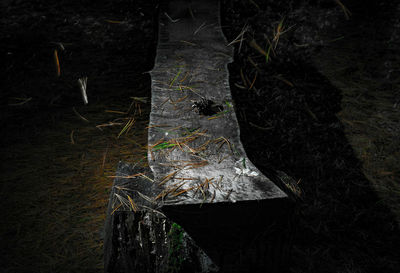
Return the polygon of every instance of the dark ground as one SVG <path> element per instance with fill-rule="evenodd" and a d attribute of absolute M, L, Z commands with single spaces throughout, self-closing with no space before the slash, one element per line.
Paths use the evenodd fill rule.
<path fill-rule="evenodd" d="M 109 192 L 118 160 L 135 161 L 142 159 L 146 153 L 148 114 L 148 107 L 143 103 L 150 94 L 150 76 L 142 73 L 151 69 L 155 52 L 154 1 L 14 1 L 9 6 L 1 8 L 0 31 L 1 73 L 3 77 L 1 92 L 1 191 L 0 204 L 4 209 L 0 227 L 0 272 L 102 272 L 102 232 Z M 84 106 L 77 78 L 88 76 L 87 89 L 89 104 Z M 120 134 L 123 128 L 134 117 L 134 129 Z M 58 53 L 61 74 L 58 78 L 54 54 L 55 49 Z"/>
<path fill-rule="evenodd" d="M 295 242 L 291 272 L 400 272 L 400 241 L 398 221 L 400 217 L 400 142 L 400 93 L 399 89 L 400 7 L 395 1 L 365 2 L 361 5 L 347 1 L 309 1 L 293 4 L 289 1 L 227 1 L 223 2 L 224 11 L 222 23 L 228 40 L 233 41 L 247 24 L 239 52 L 240 42 L 235 43 L 236 61 L 230 66 L 232 90 L 241 127 L 242 139 L 249 157 L 261 170 L 272 175 L 275 169 L 285 171 L 297 180 L 304 199 L 300 203 L 299 230 Z M 150 77 L 142 73 L 151 69 L 154 57 L 156 1 L 9 1 L 0 5 L 0 47 L 2 83 L 1 90 L 1 189 L 0 202 L 3 212 L 0 229 L 1 244 L 0 272 L 100 272 L 102 267 L 102 228 L 109 190 L 118 160 L 139 161 L 146 153 L 148 105 L 142 97 L 150 97 Z M 88 77 L 88 105 L 84 105 L 77 81 L 81 77 Z M 344 4 L 352 13 L 348 21 L 340 4 Z M 54 53 L 56 49 L 61 71 L 58 77 Z M 132 117 L 137 122 L 129 128 Z M 282 32 L 277 39 L 278 26 Z"/>
<path fill-rule="evenodd" d="M 225 1 L 228 41 L 233 41 L 247 23 L 248 28 L 244 36 L 246 40 L 238 51 L 241 42 L 237 43 L 236 62 L 230 66 L 231 74 L 231 84 L 241 126 L 242 139 L 252 161 L 264 172 L 271 173 L 275 170 L 283 170 L 297 180 L 304 198 L 300 205 L 299 233 L 295 240 L 293 272 L 400 272 L 400 257 L 397 249 L 400 244 L 397 225 L 392 214 L 376 192 L 376 187 L 367 179 L 360 162 L 347 138 L 340 114 L 347 110 L 342 103 L 346 93 L 336 87 L 323 72 L 346 68 L 346 73 L 363 73 L 366 78 L 373 76 L 380 89 L 379 94 L 385 92 L 391 99 L 390 108 L 398 102 L 398 80 L 384 70 L 385 62 L 393 58 L 388 47 L 396 44 L 389 42 L 394 30 L 381 30 L 381 26 L 390 25 L 396 9 L 389 4 L 361 9 L 358 5 L 351 8 L 354 14 L 348 22 L 338 4 L 331 0 L 320 5 L 314 2 L 291 4 L 267 0 L 264 5 L 249 5 L 243 1 Z M 347 61 L 354 67 L 322 67 L 320 63 L 333 59 L 342 46 L 352 46 L 356 56 L 347 56 Z M 386 158 L 396 154 L 394 165 L 398 165 L 399 148 L 395 133 L 387 147 L 396 143 Z M 269 59 L 250 45 L 253 38 L 268 53 L 269 43 L 276 49 L 268 55 Z M 357 89 L 358 97 L 376 96 L 375 86 L 365 86 L 366 90 Z M 398 114 L 397 108 L 397 118 L 390 122 L 399 133 Z M 278 27 L 282 21 L 283 29 L 277 43 Z M 371 107 L 360 100 L 358 107 Z M 373 14 L 375 22 L 369 21 Z M 323 54 L 331 51 L 331 56 Z M 341 76 L 336 72 L 333 76 Z"/>

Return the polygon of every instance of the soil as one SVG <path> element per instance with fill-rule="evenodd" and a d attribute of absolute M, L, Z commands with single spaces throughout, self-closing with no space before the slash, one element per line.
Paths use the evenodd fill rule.
<path fill-rule="evenodd" d="M 393 65 L 394 53 L 399 51 L 399 40 L 393 37 L 398 30 L 395 22 L 397 5 L 392 6 L 388 3 L 366 5 L 362 7 L 348 3 L 353 13 L 350 20 L 346 20 L 346 15 L 336 1 L 287 1 L 283 2 L 265 1 L 223 1 L 225 31 L 229 41 L 236 41 L 235 62 L 230 66 L 231 86 L 241 128 L 241 137 L 250 158 L 262 171 L 273 177 L 277 169 L 281 170 L 292 176 L 296 180 L 303 196 L 300 206 L 298 233 L 294 240 L 294 247 L 292 272 L 400 272 L 399 255 L 396 250 L 400 242 L 396 217 L 387 207 L 397 208 L 399 204 L 399 142 L 397 136 L 399 131 L 398 92 L 399 82 L 391 73 L 398 70 L 398 66 L 389 72 L 384 65 L 388 62 Z M 384 157 L 386 172 L 392 176 L 390 182 L 376 181 L 366 167 L 373 168 L 383 167 L 378 157 Z M 370 153 L 359 138 L 366 137 L 377 142 L 379 134 L 382 147 L 380 155 Z M 352 125 L 363 115 L 362 124 L 373 127 L 373 133 L 364 127 L 362 133 L 355 131 Z M 377 121 L 375 111 L 369 107 L 383 108 Z M 350 96 L 357 96 L 357 103 L 349 103 Z M 379 33 L 383 25 L 394 26 Z M 361 158 L 356 154 L 362 150 L 367 157 Z M 370 20 L 372 12 L 375 20 Z"/>
<path fill-rule="evenodd" d="M 230 65 L 231 85 L 244 144 L 249 157 L 262 171 L 271 176 L 279 169 L 295 178 L 303 195 L 299 205 L 298 232 L 295 239 L 291 272 L 400 272 L 400 257 L 395 248 L 399 246 L 400 194 L 399 136 L 400 106 L 399 56 L 400 40 L 400 6 L 389 1 L 364 1 L 362 5 L 354 1 L 290 1 L 224 0 L 222 21 L 227 39 L 232 42 L 244 29 L 243 40 L 235 43 L 235 62 Z M 157 0 L 147 1 L 114 0 L 110 1 L 38 1 L 11 0 L 0 3 L 0 69 L 3 76 L 1 99 L 1 188 L 0 205 L 4 209 L 1 226 L 0 271 L 5 272 L 102 272 L 102 231 L 110 187 L 118 160 L 146 162 L 147 131 L 150 91 L 150 77 L 147 73 L 153 66 L 157 28 Z M 87 78 L 88 105 L 84 103 L 78 79 Z"/>
<path fill-rule="evenodd" d="M 145 103 L 150 99 L 150 77 L 146 72 L 152 68 L 155 54 L 157 9 L 155 1 L 12 1 L 1 7 L 0 31 L 1 73 L 4 79 L 1 90 L 1 190 L 0 205 L 5 208 L 0 227 L 1 246 L 0 255 L 0 272 L 101 272 L 103 268 L 103 229 L 109 193 L 118 160 L 145 162 L 149 105 Z M 87 95 L 89 103 L 85 106 L 78 79 L 87 77 Z M 59 76 L 55 55 L 56 50 L 60 69 Z"/>

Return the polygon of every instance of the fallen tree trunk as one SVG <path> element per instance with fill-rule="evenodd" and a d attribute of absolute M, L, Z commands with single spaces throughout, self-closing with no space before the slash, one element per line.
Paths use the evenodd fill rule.
<path fill-rule="evenodd" d="M 290 250 L 291 237 L 293 233 L 293 200 L 270 179 L 263 175 L 248 159 L 240 141 L 240 133 L 229 88 L 227 64 L 232 61 L 233 53 L 221 31 L 218 1 L 176 1 L 163 4 L 161 8 L 159 38 L 155 68 L 151 71 L 152 83 L 152 107 L 150 116 L 148 157 L 150 169 L 144 170 L 120 164 L 111 194 L 106 224 L 105 263 L 106 272 L 280 272 L 285 269 Z M 279 179 L 274 181 L 284 185 L 289 180 Z"/>

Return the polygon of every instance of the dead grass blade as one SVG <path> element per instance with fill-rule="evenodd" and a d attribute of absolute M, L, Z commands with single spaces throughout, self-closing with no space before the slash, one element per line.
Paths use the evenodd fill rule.
<path fill-rule="evenodd" d="M 190 73 L 188 72 L 186 72 L 184 77 L 180 80 L 180 83 L 183 83 L 186 79 Z"/>
<path fill-rule="evenodd" d="M 59 78 L 61 74 L 60 63 L 58 55 L 58 52 L 55 48 L 54 53 L 54 57 L 56 68 L 57 75 Z"/>
<path fill-rule="evenodd" d="M 112 216 L 116 210 L 117 211 L 122 205 L 121 202 L 119 205 L 118 203 L 118 207 L 117 205 L 111 213 Z"/>
<path fill-rule="evenodd" d="M 259 52 L 260 53 L 266 57 L 268 57 L 269 53 L 268 55 L 266 51 L 265 53 L 265 50 L 260 47 L 255 40 L 256 39 L 252 39 L 249 43 L 249 45 Z"/>
<path fill-rule="evenodd" d="M 103 130 L 101 128 L 105 127 L 118 126 L 122 125 L 124 123 L 114 122 L 108 122 L 110 123 L 96 125 L 96 129 L 97 127 L 99 130 Z"/>
<path fill-rule="evenodd" d="M 182 72 L 180 68 L 177 73 L 173 79 L 171 81 L 169 85 L 170 89 L 172 87 L 174 83 L 179 77 L 179 76 L 181 73 Z"/>
<path fill-rule="evenodd" d="M 233 190 L 234 189 L 231 189 L 227 192 L 229 193 L 225 196 L 225 200 L 228 200 Z"/>
<path fill-rule="evenodd" d="M 135 204 L 131 197 L 127 194 L 128 199 L 131 206 L 131 209 L 136 213 L 138 209 L 137 205 Z"/>
<path fill-rule="evenodd" d="M 82 96 L 84 103 L 84 104 L 88 104 L 88 99 L 86 89 L 87 91 L 87 83 L 88 77 L 83 77 L 78 79 L 78 83 L 81 90 Z"/>
<path fill-rule="evenodd" d="M 206 24 L 206 22 L 203 22 L 200 26 L 199 28 L 194 31 L 193 35 L 196 35 L 203 27 L 204 29 L 204 27 Z"/>
<path fill-rule="evenodd" d="M 112 110 L 105 110 L 106 113 L 113 113 L 120 114 L 124 115 L 128 113 L 120 111 Z"/>
<path fill-rule="evenodd" d="M 118 138 L 123 134 L 125 133 L 126 134 L 128 133 L 135 123 L 135 119 L 134 118 L 130 118 L 132 119 L 129 119 L 125 126 L 123 128 L 120 132 L 117 137 Z"/>
<path fill-rule="evenodd" d="M 230 156 L 226 156 L 218 160 L 218 164 L 222 163 L 225 159 L 229 157 Z"/>
<path fill-rule="evenodd" d="M 182 190 L 179 192 L 173 195 L 173 197 L 176 197 L 182 194 L 194 189 L 195 188 L 197 187 L 189 187 L 189 188 Z"/>
<path fill-rule="evenodd" d="M 183 166 L 186 167 L 190 167 L 187 169 L 192 169 L 199 168 L 203 167 L 209 164 L 209 162 L 205 160 L 198 162 L 189 163 Z"/>
<path fill-rule="evenodd" d="M 249 121 L 249 124 L 254 127 L 261 130 L 268 131 L 274 128 L 275 127 L 263 127 L 253 123 Z"/>
<path fill-rule="evenodd" d="M 349 20 L 351 15 L 352 15 L 352 14 L 348 8 L 339 0 L 335 0 L 335 1 L 341 8 L 342 9 L 345 16 L 346 20 Z"/>
<path fill-rule="evenodd" d="M 112 24 L 122 24 L 126 22 L 124 21 L 112 20 L 106 19 L 105 21 Z"/>
<path fill-rule="evenodd" d="M 170 103 L 174 105 L 178 103 L 183 101 L 188 98 L 188 95 L 186 95 L 180 98 L 175 101 L 174 102 L 171 98 L 170 100 Z"/>
<path fill-rule="evenodd" d="M 89 122 L 89 120 L 84 117 L 79 113 L 77 111 L 74 106 L 72 109 L 75 114 L 81 119 L 86 122 Z"/>
<path fill-rule="evenodd" d="M 137 174 L 122 176 L 106 176 L 109 178 L 120 178 L 129 179 L 134 178 L 139 176 L 143 176 L 145 174 L 143 173 L 137 173 Z"/>
<path fill-rule="evenodd" d="M 212 203 L 215 198 L 216 194 L 216 193 L 215 189 L 213 192 L 212 199 L 211 197 L 210 203 Z"/>
<path fill-rule="evenodd" d="M 70 136 L 71 144 L 75 144 L 74 137 L 73 138 L 74 134 L 74 130 L 72 130 L 70 134 Z"/>
<path fill-rule="evenodd" d="M 122 204 L 126 207 L 129 207 L 129 201 L 120 195 L 116 193 L 114 194 L 120 202 Z"/>
<path fill-rule="evenodd" d="M 152 182 L 154 182 L 154 179 L 152 179 L 144 174 L 141 175 L 141 176 Z"/>
<path fill-rule="evenodd" d="M 142 192 L 136 191 L 139 196 L 145 200 L 151 203 L 154 203 L 154 200 L 150 198 L 150 197 L 146 195 L 141 193 Z"/>
<path fill-rule="evenodd" d="M 168 12 L 164 12 L 164 15 L 169 19 L 171 23 L 175 23 L 179 21 L 180 19 L 181 18 L 173 19 L 166 13 Z"/>
<path fill-rule="evenodd" d="M 164 184 L 168 181 L 176 174 L 181 170 L 177 170 L 175 171 L 174 171 L 162 178 L 160 184 L 159 182 L 159 186 L 163 185 Z"/>
<path fill-rule="evenodd" d="M 197 46 L 197 44 L 187 41 L 183 40 L 180 40 L 180 42 L 193 46 Z"/>
<path fill-rule="evenodd" d="M 217 143 L 215 144 L 222 142 L 217 149 L 218 150 L 220 150 L 224 144 L 227 144 L 231 152 L 233 153 L 233 152 L 230 141 L 224 137 L 220 137 L 216 139 L 215 138 L 214 143 Z"/>
<path fill-rule="evenodd" d="M 11 98 L 14 99 L 21 102 L 16 103 L 10 103 L 7 105 L 12 106 L 18 106 L 23 105 L 32 100 L 32 97 L 26 98 L 20 98 L 15 97 Z"/>
<path fill-rule="evenodd" d="M 275 78 L 280 80 L 285 83 L 291 87 L 294 87 L 294 84 L 288 80 L 286 79 L 281 75 L 275 75 L 277 76 L 272 76 Z"/>
<path fill-rule="evenodd" d="M 244 26 L 238 36 L 231 42 L 226 46 L 230 46 L 235 43 L 240 42 L 239 48 L 238 51 L 240 53 L 243 41 L 245 40 L 243 36 L 244 36 L 244 35 L 248 30 L 248 25 L 244 25 Z"/>
<path fill-rule="evenodd" d="M 197 180 L 197 178 L 183 177 L 176 177 L 173 179 L 178 180 Z"/>
<path fill-rule="evenodd" d="M 256 73 L 252 82 L 249 88 L 249 90 L 253 88 L 254 85 L 257 78 L 258 73 L 256 70 Z"/>
<path fill-rule="evenodd" d="M 240 70 L 240 75 L 243 83 L 246 88 L 248 87 L 247 82 L 244 75 L 242 68 Z"/>
<path fill-rule="evenodd" d="M 261 10 L 258 4 L 253 0 L 249 0 L 249 2 L 255 6 L 258 10 Z"/>

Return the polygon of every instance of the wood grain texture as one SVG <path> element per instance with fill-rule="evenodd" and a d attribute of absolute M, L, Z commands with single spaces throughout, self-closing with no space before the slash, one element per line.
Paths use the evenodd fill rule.
<path fill-rule="evenodd" d="M 126 163 L 120 162 L 117 169 L 116 175 L 110 195 L 110 199 L 107 211 L 107 218 L 105 224 L 104 253 L 104 272 L 117 273 L 138 272 L 142 273 L 167 272 L 217 272 L 219 269 L 184 229 L 166 217 L 161 212 L 157 211 L 154 203 L 150 199 L 158 194 L 158 190 L 152 186 L 152 182 L 142 176 L 134 176 L 139 173 L 148 173 L 147 169 Z M 133 200 L 136 211 L 133 210 L 129 199 Z"/>
<path fill-rule="evenodd" d="M 161 4 L 158 48 L 154 69 L 150 72 L 152 80 L 152 102 L 150 115 L 148 160 L 150 168 L 146 170 L 120 163 L 111 194 L 106 223 L 105 258 L 106 272 L 281 272 L 286 270 L 294 227 L 293 214 L 294 205 L 291 198 L 253 165 L 247 157 L 240 140 L 240 131 L 236 117 L 229 85 L 229 74 L 226 66 L 233 60 L 233 53 L 221 30 L 219 14 L 219 0 L 185 1 L 172 0 Z M 179 227 L 179 240 L 174 239 L 175 227 Z M 147 177 L 139 176 L 129 177 L 139 173 L 146 173 Z M 133 210 L 130 198 L 136 204 Z"/>
<path fill-rule="evenodd" d="M 287 195 L 259 171 L 248 159 L 240 141 L 240 132 L 234 109 L 229 83 L 228 63 L 232 62 L 233 51 L 226 40 L 221 30 L 218 1 L 210 0 L 206 1 L 170 1 L 166 10 L 161 14 L 159 36 L 155 67 L 151 72 L 152 84 L 152 107 L 150 117 L 149 142 L 150 147 L 148 152 L 149 164 L 157 181 L 161 183 L 166 191 L 178 186 L 178 190 L 169 192 L 162 197 L 164 204 L 188 204 L 214 202 L 232 202 L 281 198 L 287 198 Z M 212 115 L 204 115 L 197 105 L 209 101 Z"/>

